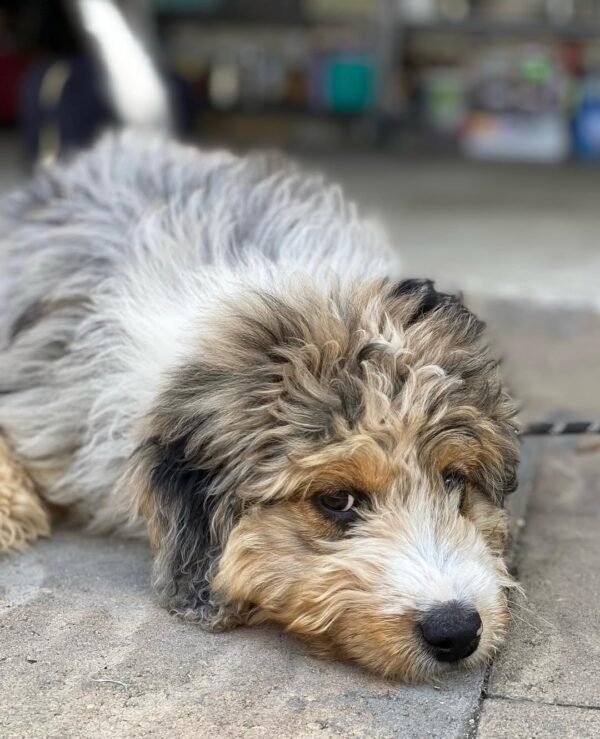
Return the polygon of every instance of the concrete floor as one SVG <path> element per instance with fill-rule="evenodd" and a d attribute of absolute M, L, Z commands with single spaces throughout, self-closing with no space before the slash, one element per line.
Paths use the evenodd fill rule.
<path fill-rule="evenodd" d="M 515 625 L 507 646 L 489 673 L 457 674 L 439 685 L 408 687 L 376 679 L 353 667 L 312 659 L 299 643 L 267 627 L 211 637 L 169 616 L 155 604 L 148 583 L 149 556 L 143 544 L 84 538 L 80 533 L 65 530 L 24 554 L 0 561 L 0 737 L 49 737 L 412 737 L 511 739 L 522 737 L 600 737 L 599 643 L 595 626 L 600 608 L 600 486 L 600 446 L 593 441 L 527 443 L 521 488 L 514 498 L 516 531 L 523 531 L 515 557 L 530 600 L 515 612 Z M 524 402 L 526 417 L 600 417 L 600 394 L 596 392 L 600 354 L 599 249 L 594 240 L 600 216 L 594 190 L 600 174 L 591 169 L 470 166 L 454 162 L 401 162 L 376 156 L 349 155 L 321 161 L 368 210 L 378 211 L 400 246 L 408 274 L 435 276 L 445 288 L 464 288 L 472 305 L 488 320 L 494 341 L 507 357 L 506 374 Z M 0 189 L 21 179 L 14 142 L 0 140 Z"/>
<path fill-rule="evenodd" d="M 348 193 L 385 224 L 404 259 L 407 275 L 434 277 L 443 287 L 489 297 L 530 300 L 539 304 L 600 308 L 600 213 L 598 206 L 599 169 L 579 166 L 549 167 L 513 165 L 469 164 L 459 161 L 403 161 L 393 158 L 357 155 L 352 157 L 322 159 L 315 163 L 344 183 Z"/>
<path fill-rule="evenodd" d="M 485 690 L 477 736 L 484 739 L 513 739 L 520 736 L 547 739 L 554 737 L 600 737 L 600 640 L 597 627 L 600 599 L 600 441 L 589 439 L 570 445 L 563 442 L 544 442 L 545 447 L 528 507 L 527 523 L 518 553 L 519 575 L 529 600 L 514 611 L 514 627 L 508 644 L 494 664 Z"/>
<path fill-rule="evenodd" d="M 529 599 L 513 609 L 514 630 L 490 673 L 455 674 L 433 686 L 405 686 L 375 678 L 350 665 L 316 660 L 309 656 L 303 645 L 271 628 L 242 629 L 223 635 L 209 635 L 172 617 L 155 604 L 148 583 L 149 557 L 146 547 L 138 543 L 89 539 L 66 529 L 22 555 L 6 559 L 0 566 L 0 733 L 6 739 L 105 737 L 269 737 L 280 739 L 327 737 L 361 737 L 518 739 L 522 737 L 592 739 L 599 736 L 600 653 L 596 619 L 600 603 L 600 445 L 589 440 L 575 445 L 562 442 L 532 444 L 527 450 L 522 485 L 514 500 L 530 497 L 529 514 L 516 561 Z"/>

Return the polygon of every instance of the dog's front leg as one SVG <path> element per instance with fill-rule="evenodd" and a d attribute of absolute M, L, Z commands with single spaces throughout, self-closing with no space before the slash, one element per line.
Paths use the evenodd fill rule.
<path fill-rule="evenodd" d="M 21 550 L 40 537 L 48 536 L 50 532 L 50 522 L 49 515 L 36 489 L 35 485 L 4 439 L 0 437 L 0 554 L 12 550 Z"/>

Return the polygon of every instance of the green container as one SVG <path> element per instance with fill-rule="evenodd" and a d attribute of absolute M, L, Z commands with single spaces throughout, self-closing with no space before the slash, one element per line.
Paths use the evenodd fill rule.
<path fill-rule="evenodd" d="M 375 69 L 374 62 L 371 56 L 367 54 L 341 54 L 335 56 L 329 63 L 325 71 L 325 82 L 324 89 L 326 106 L 333 111 L 343 113 L 357 113 L 365 111 L 372 107 L 375 97 Z"/>

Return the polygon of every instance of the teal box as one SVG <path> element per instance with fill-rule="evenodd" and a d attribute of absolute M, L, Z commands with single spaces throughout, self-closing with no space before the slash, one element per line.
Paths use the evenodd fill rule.
<path fill-rule="evenodd" d="M 356 113 L 365 111 L 372 107 L 375 97 L 376 76 L 373 58 L 366 54 L 338 54 L 330 60 L 325 71 L 324 100 L 326 107 L 337 112 L 346 113 Z"/>

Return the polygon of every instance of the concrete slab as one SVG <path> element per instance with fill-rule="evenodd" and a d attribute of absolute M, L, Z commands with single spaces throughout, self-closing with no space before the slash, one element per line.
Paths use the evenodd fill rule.
<path fill-rule="evenodd" d="M 600 308 L 597 277 L 600 272 L 600 256 L 597 249 L 597 236 L 600 219 L 595 196 L 598 173 L 594 168 L 579 166 L 549 167 L 467 163 L 455 160 L 407 160 L 389 154 L 375 153 L 344 153 L 336 156 L 322 156 L 314 161 L 315 166 L 326 169 L 346 186 L 347 191 L 370 211 L 379 215 L 390 231 L 410 275 L 434 277 L 445 287 L 488 297 L 531 300 L 544 305 Z"/>
<path fill-rule="evenodd" d="M 154 603 L 148 584 L 149 557 L 143 544 L 88 538 L 73 532 L 64 531 L 22 555 L 1 562 L 0 575 L 0 736 L 10 739 L 53 737 L 224 737 L 437 737 L 445 739 L 464 736 L 479 701 L 482 673 L 456 675 L 438 686 L 408 687 L 377 679 L 350 665 L 316 660 L 308 655 L 303 645 L 273 629 L 245 629 L 222 635 L 210 635 L 171 616 Z"/>
<path fill-rule="evenodd" d="M 600 714 L 596 709 L 591 709 L 495 699 L 486 701 L 482 712 L 477 739 L 597 739 L 600 735 Z"/>
<path fill-rule="evenodd" d="M 544 461 L 539 466 L 536 476 L 536 489 L 540 491 L 530 499 L 529 512 L 533 517 L 539 514 L 553 515 L 557 518 L 573 515 L 598 519 L 600 515 L 600 436 L 595 435 L 587 437 L 572 438 L 570 443 L 557 439 L 547 439 L 542 443 L 538 442 L 540 451 L 545 452 Z M 598 537 L 600 540 L 600 521 L 598 521 Z"/>
<path fill-rule="evenodd" d="M 504 358 L 503 372 L 515 395 L 522 403 L 522 415 L 525 420 L 550 418 L 557 419 L 573 418 L 594 420 L 600 418 L 600 393 L 589 391 L 597 385 L 600 339 L 600 313 L 571 309 L 566 306 L 555 307 L 541 306 L 528 299 L 508 300 L 469 294 L 465 297 L 470 308 L 487 323 L 489 335 L 498 354 Z"/>
<path fill-rule="evenodd" d="M 436 686 L 405 686 L 378 679 L 350 665 L 321 661 L 310 657 L 302 644 L 272 628 L 242 629 L 228 634 L 212 635 L 170 616 L 154 602 L 149 583 L 150 558 L 145 543 L 91 538 L 74 531 L 63 530 L 23 554 L 0 560 L 0 731 L 3 739 L 54 737 L 162 737 L 175 734 L 183 738 L 216 735 L 220 737 L 425 737 L 449 739 L 465 736 L 474 726 L 484 680 L 484 672 L 455 674 Z M 522 472 L 521 506 L 533 484 L 535 443 L 529 444 Z"/>
<path fill-rule="evenodd" d="M 526 530 L 522 538 L 519 575 L 529 598 L 521 610 L 515 610 L 515 625 L 507 647 L 493 666 L 488 695 L 574 705 L 600 707 L 600 642 L 598 638 L 597 618 L 600 611 L 600 450 L 589 441 L 559 453 L 556 449 L 543 462 L 532 496 Z"/>

